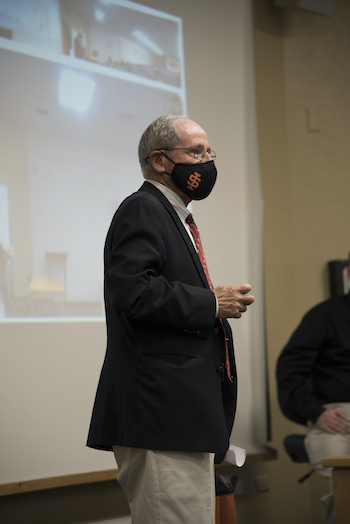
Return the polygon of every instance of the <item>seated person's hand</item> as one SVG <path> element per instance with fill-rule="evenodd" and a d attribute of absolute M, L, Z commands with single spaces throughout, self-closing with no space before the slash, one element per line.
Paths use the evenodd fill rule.
<path fill-rule="evenodd" d="M 347 423 L 345 414 L 335 408 L 331 408 L 325 410 L 318 418 L 315 424 L 317 428 L 328 432 L 334 434 L 339 433 L 346 434 L 350 432 L 350 429 Z"/>

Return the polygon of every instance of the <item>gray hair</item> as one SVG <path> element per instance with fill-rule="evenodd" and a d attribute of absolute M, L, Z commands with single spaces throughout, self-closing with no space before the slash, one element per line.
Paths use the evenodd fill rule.
<path fill-rule="evenodd" d="M 181 141 L 173 126 L 174 120 L 181 119 L 187 120 L 189 117 L 176 115 L 163 115 L 152 122 L 143 133 L 139 142 L 138 153 L 140 165 L 144 176 L 146 175 L 148 162 L 147 160 L 151 152 L 160 149 L 170 149 L 176 146 Z"/>

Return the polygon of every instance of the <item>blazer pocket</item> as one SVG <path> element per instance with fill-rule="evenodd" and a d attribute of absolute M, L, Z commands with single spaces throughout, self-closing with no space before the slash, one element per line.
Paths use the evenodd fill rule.
<path fill-rule="evenodd" d="M 162 354 L 156 353 L 158 354 L 148 354 L 147 357 L 150 358 L 160 361 L 170 363 L 179 366 L 183 366 L 197 359 L 198 357 L 190 355 L 172 354 Z"/>

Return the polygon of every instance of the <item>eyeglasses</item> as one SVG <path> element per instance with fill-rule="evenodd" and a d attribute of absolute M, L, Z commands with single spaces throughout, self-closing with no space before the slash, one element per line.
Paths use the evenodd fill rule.
<path fill-rule="evenodd" d="M 215 151 L 211 150 L 210 147 L 207 151 L 202 145 L 199 145 L 192 148 L 160 148 L 160 149 L 168 151 L 178 150 L 182 150 L 185 151 L 189 154 L 195 159 L 198 160 L 198 159 L 203 160 L 207 152 L 210 155 L 211 159 L 215 159 L 216 155 Z"/>

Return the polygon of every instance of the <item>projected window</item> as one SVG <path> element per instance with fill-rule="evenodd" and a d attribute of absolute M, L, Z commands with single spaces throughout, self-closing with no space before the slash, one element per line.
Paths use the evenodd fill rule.
<path fill-rule="evenodd" d="M 137 190 L 143 181 L 137 159 L 137 145 L 142 132 L 151 121 L 162 114 L 186 114 L 186 103 L 181 18 L 131 2 L 120 0 L 0 0 L 0 321 L 22 318 L 31 319 L 97 318 L 103 316 L 103 244 L 110 221 L 120 202 L 133 191 Z"/>

